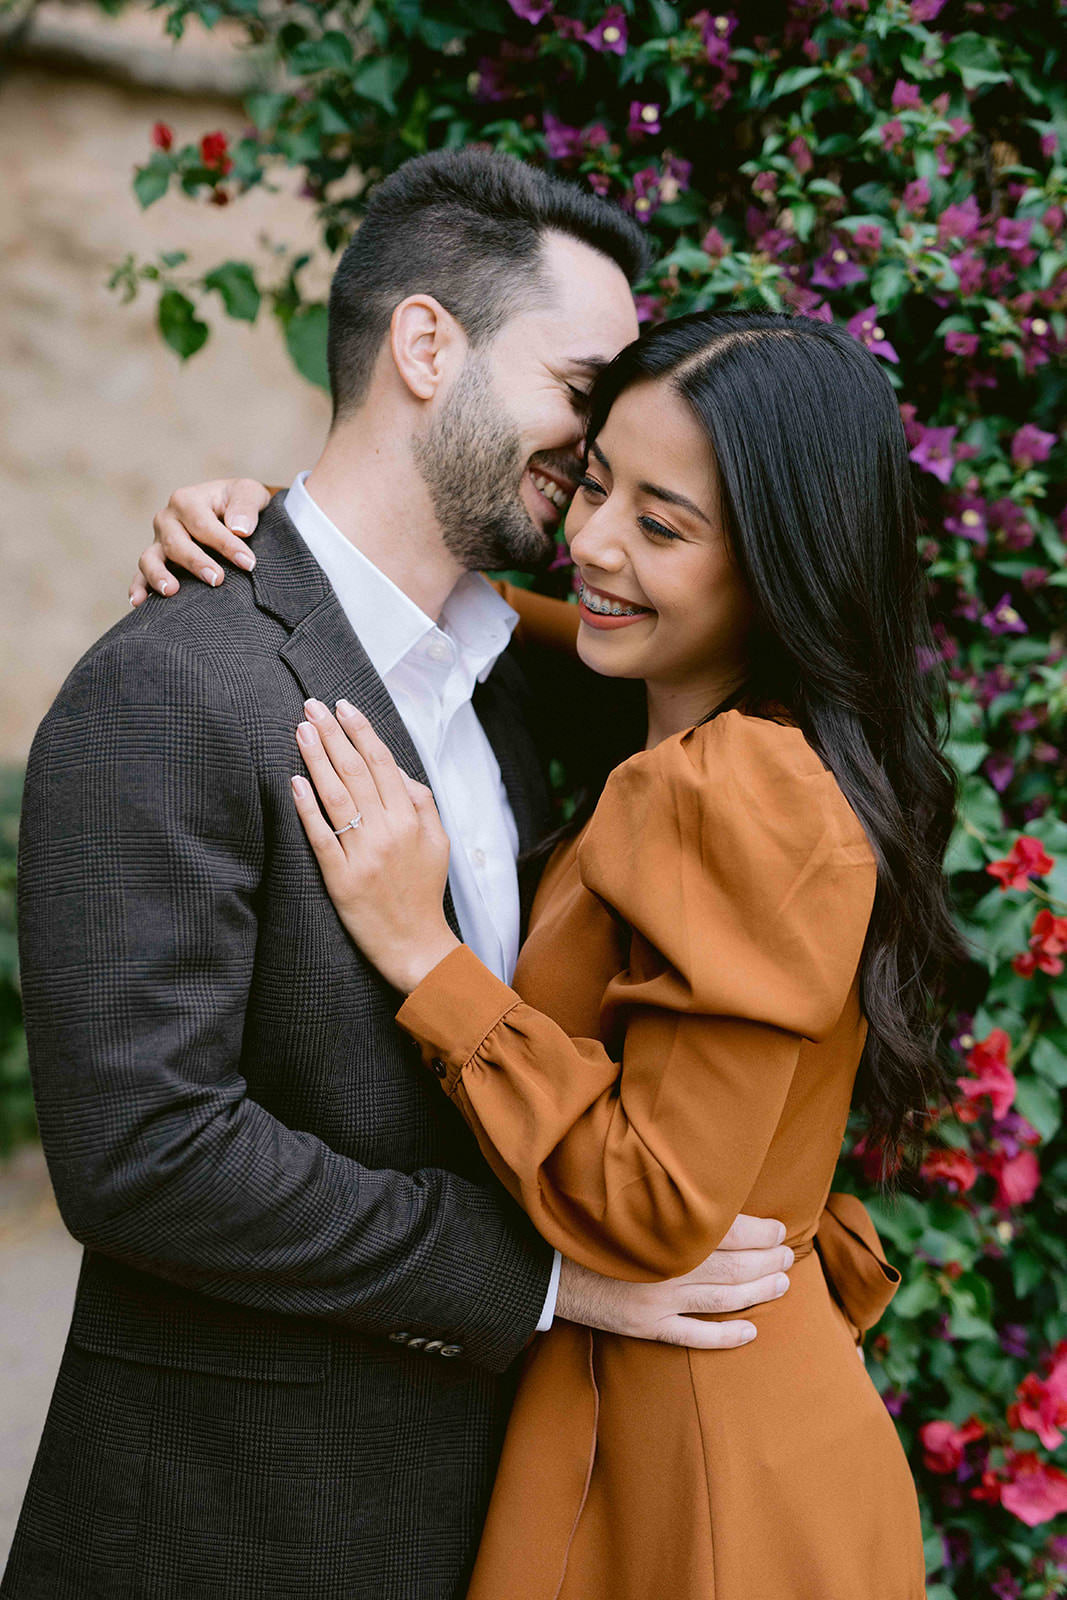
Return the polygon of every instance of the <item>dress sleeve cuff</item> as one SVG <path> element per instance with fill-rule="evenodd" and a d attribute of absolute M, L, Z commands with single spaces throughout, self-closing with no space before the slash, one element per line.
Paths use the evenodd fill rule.
<path fill-rule="evenodd" d="M 418 1043 L 424 1065 L 434 1072 L 448 1095 L 453 1093 L 463 1070 L 505 1014 L 521 1003 L 519 996 L 485 967 L 468 947 L 463 944 L 444 957 L 407 997 L 395 1020 Z"/>

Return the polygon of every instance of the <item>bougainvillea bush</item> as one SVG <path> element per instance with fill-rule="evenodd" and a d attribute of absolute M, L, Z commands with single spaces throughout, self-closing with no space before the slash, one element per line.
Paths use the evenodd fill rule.
<path fill-rule="evenodd" d="M 975 953 L 955 1031 L 957 1106 L 933 1117 L 923 1175 L 892 1201 L 879 1196 L 860 1129 L 848 1139 L 839 1181 L 867 1196 L 906 1281 L 869 1351 L 871 1373 L 899 1427 L 921 1487 L 933 1600 L 1067 1594 L 1067 1145 L 1060 1119 L 1067 1069 L 1067 820 L 1063 820 L 1065 671 L 1064 349 L 1067 342 L 1067 102 L 1063 5 L 975 0 L 803 0 L 718 12 L 653 0 L 553 5 L 542 0 L 408 0 L 350 5 L 162 0 L 167 28 L 179 38 L 187 18 L 238 18 L 264 64 L 264 87 L 247 100 L 248 130 L 234 143 L 211 129 L 154 126 L 134 188 L 145 206 L 177 185 L 195 202 L 225 207 L 290 166 L 299 169 L 327 254 L 342 246 L 373 183 L 411 153 L 481 140 L 567 175 L 629 209 L 655 240 L 657 264 L 638 295 L 643 320 L 699 308 L 768 307 L 839 322 L 878 356 L 897 387 L 925 512 L 922 552 L 953 700 L 951 751 L 961 779 L 960 819 L 948 859 L 959 917 Z M 179 250 L 149 264 L 126 260 L 115 276 L 125 293 L 158 292 L 162 336 L 184 357 L 206 341 L 213 316 L 275 315 L 298 369 L 323 383 L 325 310 L 300 292 L 307 259 L 278 250 L 270 279 L 230 258 L 194 281 Z"/>

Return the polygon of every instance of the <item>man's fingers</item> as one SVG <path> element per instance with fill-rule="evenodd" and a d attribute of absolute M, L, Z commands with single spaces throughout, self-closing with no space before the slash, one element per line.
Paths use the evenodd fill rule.
<path fill-rule="evenodd" d="M 771 1250 L 752 1250 L 736 1251 L 718 1250 L 697 1268 L 687 1275 L 685 1281 L 689 1284 L 719 1286 L 751 1283 L 769 1274 L 788 1271 L 795 1259 L 792 1249 L 783 1245 Z"/>
<path fill-rule="evenodd" d="M 743 1321 L 732 1321 L 720 1323 L 709 1323 L 683 1316 L 666 1318 L 659 1326 L 657 1341 L 694 1349 L 709 1349 L 718 1350 L 736 1348 L 752 1342 L 757 1331 L 753 1324 Z"/>
<path fill-rule="evenodd" d="M 756 1305 L 767 1303 L 779 1298 L 789 1290 L 790 1281 L 786 1273 L 772 1273 L 759 1278 L 752 1282 L 720 1286 L 693 1286 L 685 1298 L 683 1309 L 686 1314 L 708 1313 L 719 1314 L 738 1312 Z"/>
<path fill-rule="evenodd" d="M 737 1216 L 729 1231 L 719 1245 L 720 1250 L 766 1249 L 782 1243 L 785 1239 L 787 1231 L 784 1224 L 776 1219 L 764 1219 L 741 1213 Z"/>
<path fill-rule="evenodd" d="M 254 531 L 258 523 L 260 511 L 269 503 L 271 497 L 267 488 L 256 480 L 246 479 L 230 480 L 223 510 L 223 520 L 227 528 L 246 537 Z"/>

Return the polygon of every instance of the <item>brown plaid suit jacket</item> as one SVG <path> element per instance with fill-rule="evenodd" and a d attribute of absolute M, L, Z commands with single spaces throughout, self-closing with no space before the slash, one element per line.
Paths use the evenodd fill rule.
<path fill-rule="evenodd" d="M 232 573 L 216 594 L 195 583 L 122 619 L 76 666 L 39 732 L 29 761 L 20 846 L 20 938 L 26 1019 L 41 1132 L 61 1212 L 86 1249 L 67 1348 L 0 1596 L 20 1600 L 447 1600 L 461 1593 L 487 1500 L 511 1391 L 508 1370 L 537 1324 L 552 1254 L 485 1169 L 472 1137 L 393 1022 L 396 997 L 349 942 L 329 902 L 289 797 L 304 697 L 360 704 L 408 772 L 425 779 L 405 729 L 324 576 L 275 499 L 262 519 L 254 574 Z M 543 783 L 523 719 L 523 678 L 509 650 L 474 700 L 500 762 L 525 847 L 546 823 Z"/>

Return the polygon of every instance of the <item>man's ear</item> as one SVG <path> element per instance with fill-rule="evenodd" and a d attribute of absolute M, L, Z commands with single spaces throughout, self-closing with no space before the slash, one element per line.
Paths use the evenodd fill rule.
<path fill-rule="evenodd" d="M 433 296 L 419 294 L 407 297 L 394 308 L 390 325 L 390 351 L 399 376 L 414 397 L 421 400 L 432 400 L 455 357 L 465 353 L 466 339 L 456 320 Z"/>

